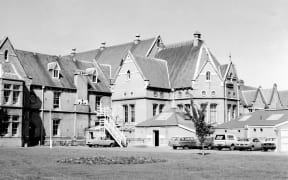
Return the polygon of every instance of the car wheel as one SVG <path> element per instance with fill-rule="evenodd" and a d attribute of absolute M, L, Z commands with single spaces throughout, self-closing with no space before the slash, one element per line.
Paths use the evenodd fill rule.
<path fill-rule="evenodd" d="M 250 150 L 253 151 L 255 151 L 255 147 L 253 146 L 251 146 Z"/>
<path fill-rule="evenodd" d="M 178 148 L 175 146 L 173 146 L 173 149 L 176 150 Z"/>
<path fill-rule="evenodd" d="M 188 149 L 188 146 L 183 146 L 183 149 Z"/>
<path fill-rule="evenodd" d="M 263 151 L 267 151 L 268 149 L 267 148 L 263 148 Z"/>
<path fill-rule="evenodd" d="M 114 143 L 112 143 L 111 142 L 110 147 L 114 147 Z"/>
<path fill-rule="evenodd" d="M 230 148 L 231 151 L 234 151 L 235 147 L 234 145 L 231 145 Z"/>
<path fill-rule="evenodd" d="M 92 148 L 91 147 L 93 146 L 89 144 L 88 147 Z"/>
<path fill-rule="evenodd" d="M 220 147 L 218 147 L 218 150 L 222 150 L 222 148 Z"/>
<path fill-rule="evenodd" d="M 207 149 L 210 150 L 212 149 L 212 146 L 208 145 L 210 146 L 207 146 Z"/>

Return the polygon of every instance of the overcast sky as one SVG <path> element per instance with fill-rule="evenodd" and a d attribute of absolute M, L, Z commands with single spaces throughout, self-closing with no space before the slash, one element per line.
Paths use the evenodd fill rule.
<path fill-rule="evenodd" d="M 264 88 L 272 88 L 273 83 L 277 83 L 280 90 L 288 88 L 288 1 L 268 0 L 203 0 L 199 1 L 189 0 L 116 0 L 28 0 L 1 0 L 0 13 L 1 18 L 0 37 L 8 36 L 16 49 L 26 50 L 55 55 L 62 55 L 69 54 L 72 48 L 77 48 L 78 52 L 98 48 L 101 42 L 107 42 L 108 46 L 133 40 L 136 34 L 141 34 L 142 39 L 153 37 L 160 34 L 165 44 L 169 44 L 193 39 L 193 34 L 196 30 L 200 31 L 207 45 L 221 63 L 229 63 L 229 52 L 238 71 L 238 76 L 243 79 L 247 85 L 257 86 L 261 85 Z"/>

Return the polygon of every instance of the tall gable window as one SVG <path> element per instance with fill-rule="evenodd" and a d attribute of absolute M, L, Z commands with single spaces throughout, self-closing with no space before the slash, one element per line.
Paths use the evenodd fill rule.
<path fill-rule="evenodd" d="M 50 62 L 52 63 L 48 63 L 47 67 L 49 72 L 50 72 L 52 78 L 57 79 L 61 78 L 60 77 L 60 69 L 61 71 L 59 64 L 56 62 Z"/>
<path fill-rule="evenodd" d="M 209 81 L 211 80 L 211 75 L 210 71 L 207 71 L 206 74 L 206 80 Z"/>
<path fill-rule="evenodd" d="M 210 123 L 216 123 L 217 121 L 217 104 L 210 104 Z"/>
<path fill-rule="evenodd" d="M 4 53 L 4 60 L 6 61 L 10 60 L 7 58 L 9 58 L 9 54 L 8 50 L 5 50 Z"/>
<path fill-rule="evenodd" d="M 131 73 L 129 69 L 126 74 L 127 76 L 127 80 L 130 80 L 131 78 Z"/>

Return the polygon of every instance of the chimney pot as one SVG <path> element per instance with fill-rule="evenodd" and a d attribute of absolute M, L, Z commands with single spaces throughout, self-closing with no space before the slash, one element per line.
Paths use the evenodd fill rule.
<path fill-rule="evenodd" d="M 137 44 L 140 42 L 140 36 L 141 38 L 140 34 L 137 34 L 135 37 L 134 43 Z"/>
<path fill-rule="evenodd" d="M 106 42 L 102 42 L 100 48 L 100 50 L 104 50 L 106 47 Z"/>
<path fill-rule="evenodd" d="M 197 31 L 193 34 L 194 36 L 194 46 L 198 46 L 199 42 L 201 39 L 201 33 L 198 31 Z"/>
<path fill-rule="evenodd" d="M 76 48 L 73 48 L 71 54 L 73 56 L 75 56 L 76 52 Z"/>

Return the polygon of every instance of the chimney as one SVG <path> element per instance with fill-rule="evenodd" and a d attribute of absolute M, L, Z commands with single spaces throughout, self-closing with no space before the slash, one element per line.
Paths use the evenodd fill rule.
<path fill-rule="evenodd" d="M 201 41 L 201 33 L 198 31 L 197 31 L 193 34 L 194 36 L 194 40 L 193 44 L 196 48 L 199 44 L 200 39 Z"/>
<path fill-rule="evenodd" d="M 101 52 L 102 51 L 106 48 L 106 42 L 102 42 L 100 48 Z"/>
<path fill-rule="evenodd" d="M 76 53 L 76 48 L 73 48 L 71 53 L 71 57 L 72 55 L 74 57 Z"/>
<path fill-rule="evenodd" d="M 137 44 L 140 42 L 140 36 L 141 38 L 140 34 L 137 34 L 135 37 L 134 43 Z"/>

